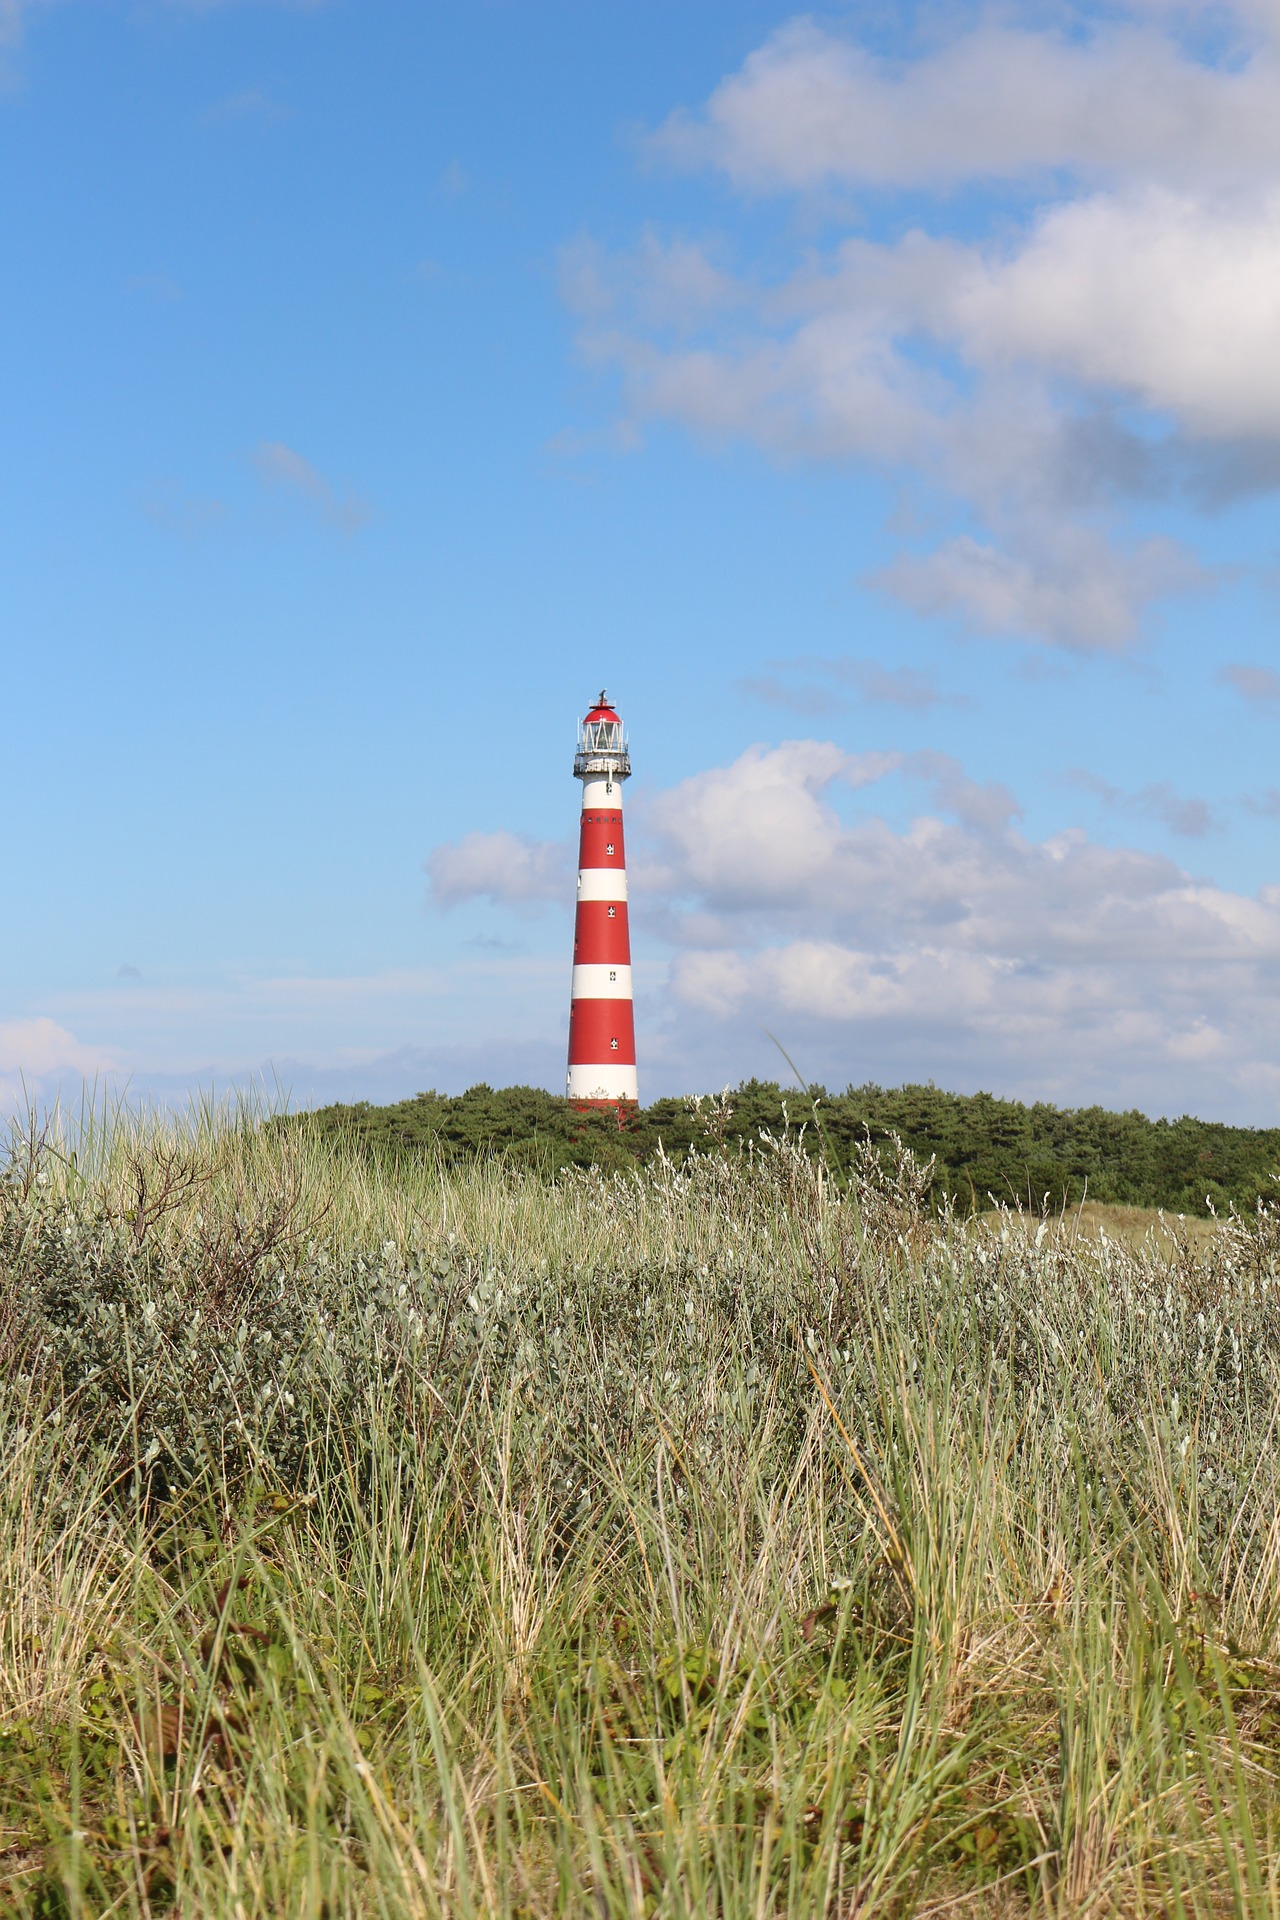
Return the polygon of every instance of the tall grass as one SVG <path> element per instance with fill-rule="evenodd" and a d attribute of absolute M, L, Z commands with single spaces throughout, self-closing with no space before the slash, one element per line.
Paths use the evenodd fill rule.
<path fill-rule="evenodd" d="M 788 1139 L 616 1178 L 376 1165 L 342 1144 L 207 1113 L 185 1124 L 112 1121 L 65 1139 L 15 1138 L 1 1192 L 0 1911 L 45 1915 L 476 1915 L 1265 1914 L 1280 1910 L 1276 1220 L 1226 1221 L 1208 1244 L 1077 1239 L 1010 1216 L 978 1227 L 923 1216 L 916 1170 L 863 1156 L 853 1185 L 837 1187 Z"/>

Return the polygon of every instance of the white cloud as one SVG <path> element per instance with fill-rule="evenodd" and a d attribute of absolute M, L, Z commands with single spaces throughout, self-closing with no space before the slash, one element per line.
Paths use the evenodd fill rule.
<path fill-rule="evenodd" d="M 1084 37 L 986 24 L 912 60 L 882 58 L 804 18 L 781 29 L 714 90 L 702 115 L 677 114 L 653 137 L 657 149 L 680 162 L 715 165 L 741 185 L 767 190 L 798 190 L 832 183 L 917 186 L 1067 169 L 1080 173 L 1232 182 L 1274 169 L 1280 161 L 1280 120 L 1275 111 L 1278 71 L 1273 48 L 1266 38 L 1229 65 L 1206 65 L 1152 28 L 1116 23 Z"/>
<path fill-rule="evenodd" d="M 1012 796 L 969 781 L 956 763 L 924 756 L 883 756 L 882 768 L 932 782 L 934 802 L 954 818 L 926 812 L 899 829 L 863 806 L 848 822 L 829 803 L 850 759 L 824 742 L 794 742 L 771 752 L 758 749 L 682 784 L 648 809 L 661 857 L 644 872 L 644 889 L 661 887 L 666 905 L 660 929 L 674 944 L 672 1034 L 709 1059 L 720 1035 L 739 1050 L 764 1028 L 795 1038 L 811 1072 L 832 1082 L 870 1060 L 888 1078 L 948 1072 L 954 1081 L 1184 1110 L 1196 1104 L 1237 1112 L 1280 1084 L 1280 888 L 1247 897 L 1196 879 L 1167 857 L 1098 845 L 1077 828 L 1037 842 L 1014 828 Z M 1196 803 L 1153 787 L 1134 797 L 1133 812 L 1169 816 Z"/>
<path fill-rule="evenodd" d="M 1154 852 L 1100 844 L 1078 827 L 1040 840 L 1021 830 L 1016 796 L 939 753 L 849 753 L 829 741 L 800 739 L 749 751 L 649 798 L 632 815 L 632 903 L 645 1095 L 781 1070 L 764 1033 L 776 1032 L 807 1072 L 826 1081 L 925 1078 L 1031 1096 L 1263 1119 L 1280 1093 L 1280 886 L 1250 896 L 1217 886 Z M 118 981 L 51 1005 L 48 1015 L 0 1023 L 0 1097 L 12 1109 L 26 1086 L 42 1095 L 86 1076 L 114 1084 L 127 1073 L 131 1094 L 173 1098 L 196 1086 L 247 1084 L 246 1061 L 276 1060 L 266 1096 L 414 1091 L 404 1076 L 557 1080 L 564 1017 L 573 860 L 568 845 L 479 832 L 435 851 L 427 864 L 442 905 L 484 896 L 518 914 L 552 900 L 565 909 L 565 948 L 474 953 L 450 965 L 335 978 L 291 975 L 209 982 Z M 1131 794 L 1085 779 L 1119 812 L 1195 833 L 1200 803 L 1158 783 Z M 489 1034 L 481 1011 L 501 1002 L 508 1038 Z M 77 1038 L 85 1030 L 109 1037 L 109 1049 Z M 1253 803 L 1268 814 L 1278 801 L 1267 793 Z"/>
<path fill-rule="evenodd" d="M 818 877 L 828 872 L 833 815 L 822 796 L 836 780 L 855 788 L 871 783 L 901 762 L 895 754 L 850 755 L 832 744 L 800 740 L 776 748 L 752 747 L 729 767 L 693 777 L 656 797 L 649 806 L 649 823 L 667 859 L 666 886 L 675 897 L 693 891 L 718 910 L 733 910 L 736 906 L 797 907 L 808 899 Z"/>
<path fill-rule="evenodd" d="M 634 414 L 675 420 L 710 438 L 748 436 L 779 456 L 836 459 L 863 456 L 886 461 L 919 458 L 937 437 L 937 419 L 949 399 L 946 383 L 899 352 L 886 307 L 878 310 L 851 285 L 861 272 L 817 279 L 809 273 L 782 290 L 739 283 L 736 314 L 721 333 L 718 312 L 691 311 L 681 324 L 671 314 L 663 324 L 678 336 L 669 342 L 649 317 L 653 303 L 635 288 L 635 262 L 618 263 L 612 308 L 604 305 L 612 264 L 602 257 L 597 264 L 596 311 L 587 313 L 582 342 L 590 359 L 618 367 Z M 713 325 L 710 337 L 690 344 L 683 337 L 705 319 Z M 882 253 L 859 260 L 857 268 L 894 264 Z M 567 282 L 570 298 L 581 281 Z"/>
<path fill-rule="evenodd" d="M 808 263 L 784 284 L 741 283 L 730 321 L 711 314 L 706 338 L 689 340 L 686 328 L 649 326 L 646 303 L 632 304 L 635 262 L 622 263 L 614 288 L 617 307 L 608 308 L 609 265 L 598 256 L 582 336 L 587 355 L 620 370 L 629 416 L 672 419 L 709 438 L 749 438 L 782 460 L 864 461 L 944 490 L 991 529 L 986 539 L 969 532 L 945 539 L 932 554 L 904 553 L 871 580 L 922 613 L 947 615 L 970 629 L 1088 651 L 1117 652 L 1137 643 L 1153 603 L 1205 584 L 1205 571 L 1170 537 L 1126 538 L 1113 509 L 1118 496 L 1149 493 L 1159 447 L 1115 421 L 1083 394 L 1068 407 L 1051 393 L 1048 365 L 1016 365 L 982 312 L 999 272 L 976 246 L 963 248 L 916 234 L 890 246 L 847 240 L 821 268 Z M 945 374 L 921 345 L 968 355 L 968 368 Z"/>
<path fill-rule="evenodd" d="M 997 832 L 1007 827 L 1012 820 L 1021 816 L 1022 809 L 1009 788 L 1000 782 L 979 783 L 967 776 L 959 762 L 948 755 L 936 752 L 917 752 L 903 756 L 901 764 L 904 773 L 929 784 L 935 805 L 950 814 L 967 826 L 980 831 Z"/>
<path fill-rule="evenodd" d="M 590 354 L 617 361 L 636 407 L 716 434 L 747 434 L 785 454 L 922 459 L 946 450 L 958 482 L 979 493 L 984 476 L 1000 484 L 1014 465 L 1034 488 L 1062 488 L 1071 480 L 1065 461 L 1101 463 L 1107 481 L 1125 480 L 1117 456 L 1127 451 L 1133 479 L 1145 477 L 1125 436 L 1082 433 L 1040 383 L 1064 371 L 1090 393 L 1113 394 L 1172 417 L 1186 436 L 1226 442 L 1280 436 L 1280 193 L 1227 198 L 1152 190 L 1130 195 L 1096 195 L 1046 209 L 1024 235 L 965 245 L 913 231 L 885 244 L 848 238 L 820 264 L 808 261 L 783 283 L 738 279 L 712 308 L 696 299 L 677 316 L 678 290 L 692 275 L 670 276 L 651 237 L 639 255 L 615 263 L 596 255 L 584 338 Z M 921 339 L 962 354 L 972 370 L 1001 377 L 966 401 L 963 383 L 921 360 Z M 730 333 L 692 344 L 653 339 L 661 325 L 685 333 L 732 307 L 736 315 Z M 573 300 L 582 275 L 568 274 L 565 293 Z M 645 278 L 662 283 L 656 304 Z"/>
<path fill-rule="evenodd" d="M 1160 820 L 1174 833 L 1181 837 L 1198 838 L 1222 830 L 1224 822 L 1203 797 L 1180 795 L 1168 781 L 1148 783 L 1136 796 L 1136 809 Z"/>
<path fill-rule="evenodd" d="M 552 901 L 569 899 L 573 876 L 571 853 L 566 842 L 542 842 L 502 830 L 491 832 L 473 831 L 459 841 L 436 847 L 425 863 L 433 896 L 442 907 L 449 908 L 471 899 L 485 898 L 495 903 L 530 910 Z"/>
<path fill-rule="evenodd" d="M 977 633 L 1043 639 L 1073 651 L 1122 652 L 1140 637 L 1144 610 L 1157 600 L 1202 583 L 1204 575 L 1186 552 L 1171 540 L 1154 538 L 1125 550 L 1089 526 L 1044 524 L 1018 536 L 1003 549 L 961 534 L 927 555 L 903 554 L 870 578 L 922 614 L 952 614 Z"/>
<path fill-rule="evenodd" d="M 99 1050 L 82 1043 L 71 1033 L 48 1017 L 38 1016 L 0 1021 L 0 1073 L 27 1074 L 38 1077 L 64 1069 L 91 1072 L 109 1065 L 108 1057 Z"/>
<path fill-rule="evenodd" d="M 1162 856 L 1096 845 L 1076 828 L 1037 843 L 1011 828 L 1019 809 L 1008 788 L 972 781 L 954 760 L 935 754 L 849 756 L 828 743 L 795 741 L 777 749 L 751 748 L 728 767 L 695 776 L 650 802 L 647 818 L 663 857 L 653 876 L 681 914 L 686 898 L 701 915 L 699 939 L 709 910 L 722 933 L 741 916 L 754 923 L 771 914 L 802 913 L 809 933 L 857 934 L 859 947 L 872 931 L 881 946 L 933 939 L 945 927 L 947 944 L 1009 960 L 1159 956 L 1175 931 L 1183 960 L 1247 950 L 1280 959 L 1280 915 L 1274 902 L 1259 903 L 1194 881 Z M 870 811 L 851 824 L 841 819 L 828 797 L 838 782 L 864 787 L 893 772 L 926 782 L 934 807 L 953 819 L 926 812 L 900 831 Z"/>
<path fill-rule="evenodd" d="M 632 818 L 632 908 L 645 1091 L 703 1086 L 782 1069 L 765 1034 L 777 1033 L 808 1074 L 826 1081 L 926 1078 L 1037 1097 L 1263 1119 L 1280 1093 L 1280 886 L 1251 896 L 1219 887 L 1157 852 L 1098 843 L 1079 826 L 1038 840 L 1020 829 L 1017 798 L 998 782 L 979 782 L 945 754 L 849 753 L 829 741 L 800 739 L 749 751 L 647 798 Z M 447 899 L 484 893 L 519 910 L 541 898 L 572 902 L 568 849 L 504 835 L 473 836 L 432 856 Z M 1120 815 L 1194 837 L 1215 824 L 1206 802 L 1158 782 L 1128 793 L 1086 774 L 1076 780 Z M 890 781 L 896 818 L 904 792 L 918 794 L 918 810 L 896 824 L 888 816 Z M 665 989 L 652 985 L 660 951 L 672 954 Z M 1260 812 L 1275 810 L 1274 794 L 1254 799 Z"/>
<path fill-rule="evenodd" d="M 1208 506 L 1280 487 L 1280 41 L 1278 8 L 1239 15 L 1237 43 L 1209 60 L 1172 37 L 1181 15 L 1158 8 L 1076 34 L 987 25 L 893 63 L 808 20 L 784 28 L 716 89 L 701 115 L 668 121 L 657 145 L 747 186 L 812 196 L 841 181 L 864 189 L 941 186 L 996 174 L 1029 188 L 1041 204 L 1023 217 L 1002 205 L 956 238 L 951 203 L 912 201 L 909 227 L 888 202 L 885 239 L 849 235 L 823 248 L 807 241 L 789 271 L 732 272 L 722 243 L 645 236 L 631 254 L 613 260 L 580 242 L 566 259 L 565 294 L 578 307 L 585 355 L 620 374 L 628 425 L 664 418 L 712 439 L 749 439 L 777 458 L 869 463 L 926 495 L 934 522 L 946 497 L 962 522 L 929 553 L 903 553 L 874 579 L 918 611 L 975 629 L 1079 650 L 1120 651 L 1142 640 L 1153 605 L 1207 584 L 1207 572 L 1173 538 L 1129 529 L 1125 508 L 1177 496 Z"/>
<path fill-rule="evenodd" d="M 1092 795 L 1108 808 L 1161 821 L 1170 831 L 1180 837 L 1197 838 L 1222 830 L 1224 822 L 1204 797 L 1180 794 L 1168 781 L 1152 782 L 1129 794 L 1084 769 L 1070 769 L 1065 777 L 1069 783 Z"/>
<path fill-rule="evenodd" d="M 61 1079 L 79 1083 L 111 1071 L 114 1061 L 107 1051 L 79 1040 L 72 1032 L 45 1015 L 0 1020 L 0 1117 L 22 1110 L 28 1102 L 46 1100 L 55 1095 Z"/>
<path fill-rule="evenodd" d="M 1172 414 L 1190 436 L 1224 439 L 1280 436 L 1280 191 L 1238 198 L 1149 190 L 1122 196 L 1101 195 L 1049 210 L 1010 258 L 977 264 L 954 289 L 954 329 L 976 360 L 999 358 L 1064 371 L 1090 387 L 1115 389 L 1146 407 Z M 1271 121 L 1280 143 L 1280 76 L 1278 71 L 1271 87 Z"/>

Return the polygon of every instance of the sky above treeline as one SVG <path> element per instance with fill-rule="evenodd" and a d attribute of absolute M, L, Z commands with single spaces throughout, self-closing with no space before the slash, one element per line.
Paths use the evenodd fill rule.
<path fill-rule="evenodd" d="M 6 826 L 0 844 L 0 1098 L 125 1088 L 158 1099 L 250 1084 L 299 1103 L 523 1081 L 563 1086 L 579 790 L 570 775 L 576 719 L 606 684 L 631 731 L 628 831 L 641 1098 L 790 1072 L 837 1087 L 873 1079 L 1272 1124 L 1280 1107 L 1280 3 L 788 8 L 744 0 L 0 0 L 0 611 Z"/>

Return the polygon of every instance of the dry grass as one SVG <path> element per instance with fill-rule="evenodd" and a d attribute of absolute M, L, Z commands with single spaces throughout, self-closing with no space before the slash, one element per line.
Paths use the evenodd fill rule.
<path fill-rule="evenodd" d="M 1057 1244 L 1087 1247 L 1108 1238 L 1134 1251 L 1149 1253 L 1154 1260 L 1177 1258 L 1184 1247 L 1201 1256 L 1212 1250 L 1219 1234 L 1215 1221 L 1192 1216 L 1168 1214 L 1161 1210 L 1087 1200 L 1065 1211 L 1047 1216 L 1048 1229 Z M 1044 1216 L 1013 1210 L 1009 1212 L 988 1212 L 976 1217 L 974 1225 L 999 1233 L 1012 1221 L 1019 1232 L 1034 1238 Z"/>
<path fill-rule="evenodd" d="M 7 1369 L 0 1401 L 0 1912 L 35 1915 L 427 1916 L 1194 1915 L 1280 1912 L 1276 1223 L 1229 1223 L 1202 1242 L 998 1216 L 980 1229 L 922 1216 L 916 1170 L 866 1165 L 845 1194 L 784 1140 L 732 1161 L 544 1183 L 493 1167 L 390 1175 L 318 1142 L 209 1118 L 187 1129 L 107 1127 L 77 1145 L 18 1145 L 0 1203 Z"/>

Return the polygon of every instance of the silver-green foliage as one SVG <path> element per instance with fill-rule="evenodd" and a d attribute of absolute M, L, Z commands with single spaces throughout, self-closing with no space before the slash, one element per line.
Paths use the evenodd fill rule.
<path fill-rule="evenodd" d="M 1205 1255 L 1178 1241 L 1085 1244 L 1051 1221 L 927 1219 L 920 1169 L 867 1153 L 839 1187 L 789 1136 L 628 1174 L 572 1173 L 555 1186 L 499 1167 L 380 1173 L 325 1141 L 210 1120 L 187 1132 L 118 1128 L 79 1152 L 27 1142 L 0 1195 L 6 1459 L 0 1781 L 29 1806 L 11 1896 L 77 1911 L 240 1913 L 798 1914 L 960 1911 L 1273 1910 L 1280 1685 L 1275 1650 L 1280 1549 L 1274 1439 L 1280 1355 L 1276 1218 L 1225 1221 Z"/>

